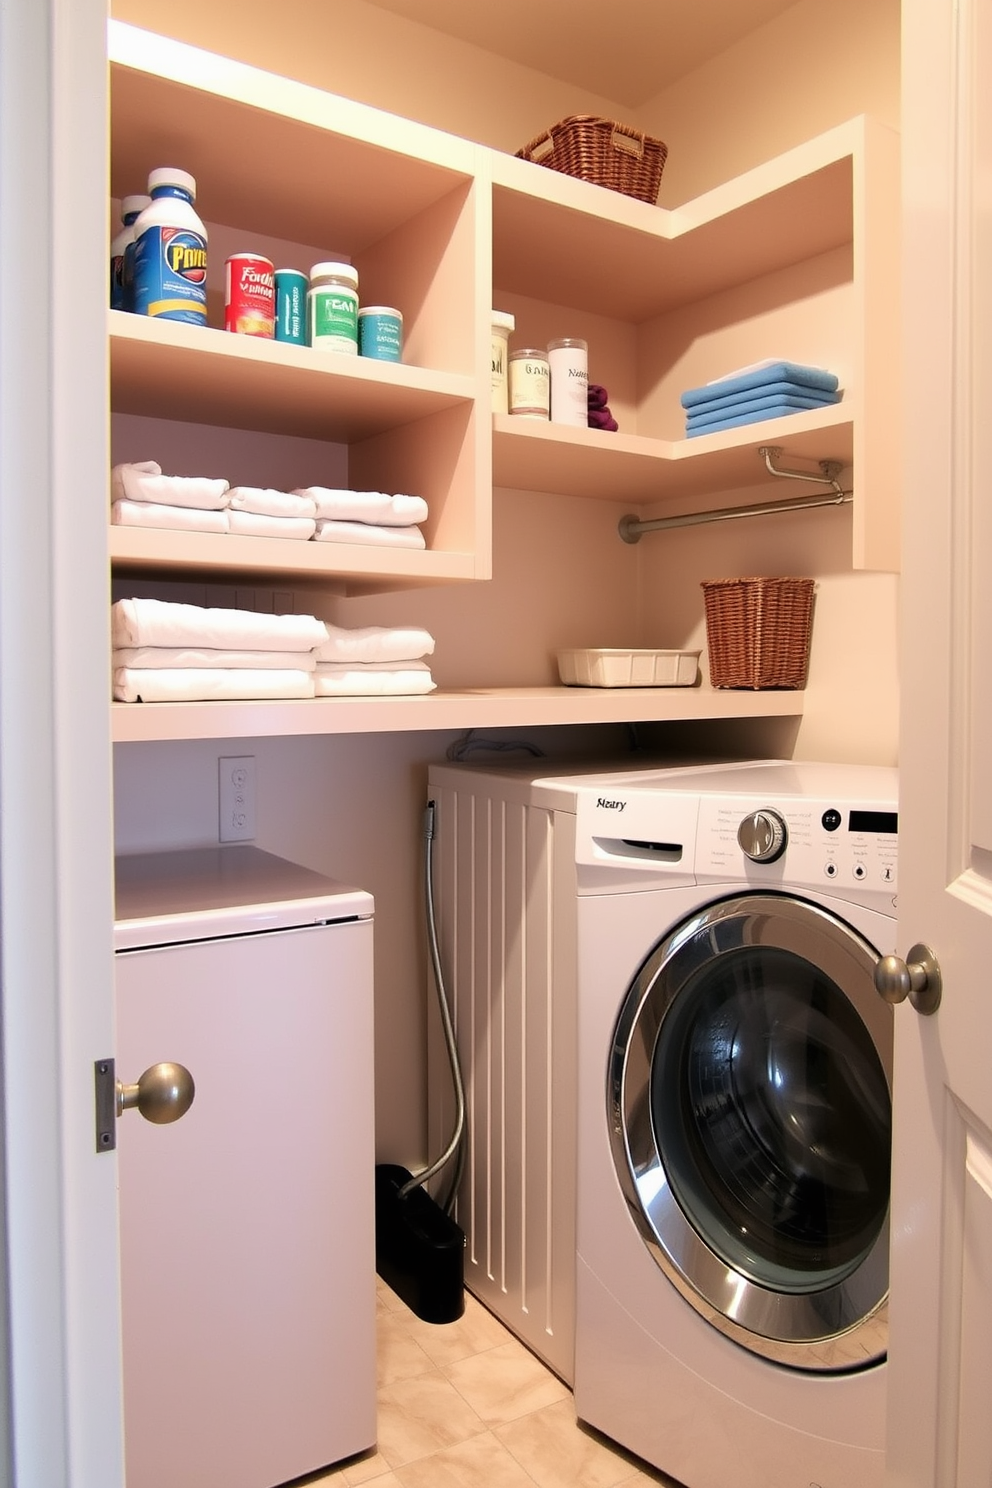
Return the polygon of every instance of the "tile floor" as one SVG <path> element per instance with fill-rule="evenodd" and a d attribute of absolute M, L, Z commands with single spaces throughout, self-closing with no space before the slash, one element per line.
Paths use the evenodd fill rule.
<path fill-rule="evenodd" d="M 570 1391 L 469 1293 L 463 1317 L 453 1324 L 424 1324 L 381 1280 L 377 1278 L 378 1386 L 378 1449 L 303 1482 L 345 1488 L 368 1484 L 378 1488 L 634 1488 L 638 1485 L 679 1486 L 596 1433 L 576 1423 Z"/>

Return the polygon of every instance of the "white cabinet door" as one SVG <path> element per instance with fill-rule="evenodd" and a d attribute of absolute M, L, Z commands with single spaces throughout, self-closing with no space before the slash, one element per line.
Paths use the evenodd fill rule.
<path fill-rule="evenodd" d="M 904 205 L 906 280 L 906 525 L 901 746 L 900 953 L 905 957 L 914 941 L 931 945 L 943 973 L 943 1000 L 936 1015 L 921 1018 L 907 1003 L 897 1009 L 891 1293 L 889 1488 L 987 1488 L 992 1479 L 992 977 L 992 347 L 992 97 L 987 66 L 992 52 L 992 6 L 985 0 L 904 0 Z"/>
<path fill-rule="evenodd" d="M 163 1059 L 187 1066 L 197 1086 L 191 1109 L 172 1125 L 155 1126 L 128 1113 L 119 1128 L 125 1451 L 127 1488 L 269 1488 L 371 1447 L 375 1439 L 375 1295 L 373 1195 L 372 922 L 364 921 L 118 953 L 117 962 L 117 1072 L 130 1080 Z"/>

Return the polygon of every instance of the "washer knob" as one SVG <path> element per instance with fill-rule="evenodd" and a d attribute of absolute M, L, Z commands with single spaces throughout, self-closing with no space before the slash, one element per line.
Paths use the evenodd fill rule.
<path fill-rule="evenodd" d="M 746 857 L 756 862 L 766 863 L 777 860 L 785 850 L 787 839 L 787 828 L 784 817 L 769 808 L 755 811 L 742 819 L 738 828 L 737 840 Z"/>

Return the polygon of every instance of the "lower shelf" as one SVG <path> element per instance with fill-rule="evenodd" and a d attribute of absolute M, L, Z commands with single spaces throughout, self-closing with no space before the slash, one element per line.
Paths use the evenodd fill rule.
<path fill-rule="evenodd" d="M 149 742 L 158 740 L 248 738 L 284 735 L 341 734 L 642 722 L 683 721 L 794 716 L 803 714 L 803 691 L 743 691 L 706 688 L 597 688 L 549 687 L 447 690 L 425 696 L 151 704 L 112 703 L 112 737 L 115 742 Z"/>

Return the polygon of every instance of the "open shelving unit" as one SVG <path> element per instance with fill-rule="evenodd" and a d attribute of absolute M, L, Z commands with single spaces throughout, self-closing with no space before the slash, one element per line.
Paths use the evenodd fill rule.
<path fill-rule="evenodd" d="M 340 594 L 484 580 L 491 576 L 493 487 L 613 501 L 646 518 L 729 491 L 767 501 L 770 480 L 757 450 L 775 444 L 787 464 L 831 461 L 855 472 L 854 563 L 894 569 L 898 552 L 896 392 L 890 373 L 897 304 L 896 250 L 898 143 L 892 132 L 868 119 L 855 119 L 674 210 L 658 208 L 388 114 L 119 23 L 110 22 L 111 186 L 117 197 L 140 186 L 150 165 L 178 161 L 197 178 L 199 206 L 210 228 L 209 330 L 109 312 L 111 405 L 116 412 L 321 441 L 345 449 L 350 486 L 417 493 L 427 498 L 426 551 L 111 526 L 108 546 L 115 574 L 144 578 L 279 581 Z M 113 706 L 117 740 L 781 715 L 802 712 L 802 694 L 738 694 L 701 689 L 609 690 L 548 688 L 443 692 L 420 698 Z M 404 312 L 404 363 L 387 364 L 230 335 L 220 330 L 223 252 L 248 245 L 304 270 L 323 257 L 347 257 L 358 266 L 363 301 L 400 304 Z M 556 334 L 588 336 L 591 379 L 606 384 L 622 430 L 612 435 L 491 414 L 488 325 L 493 305 L 515 312 L 515 345 L 542 344 Z M 844 398 L 839 405 L 685 440 L 678 393 L 754 359 L 771 334 L 791 359 L 844 366 Z M 233 139 L 251 171 L 231 170 Z"/>

